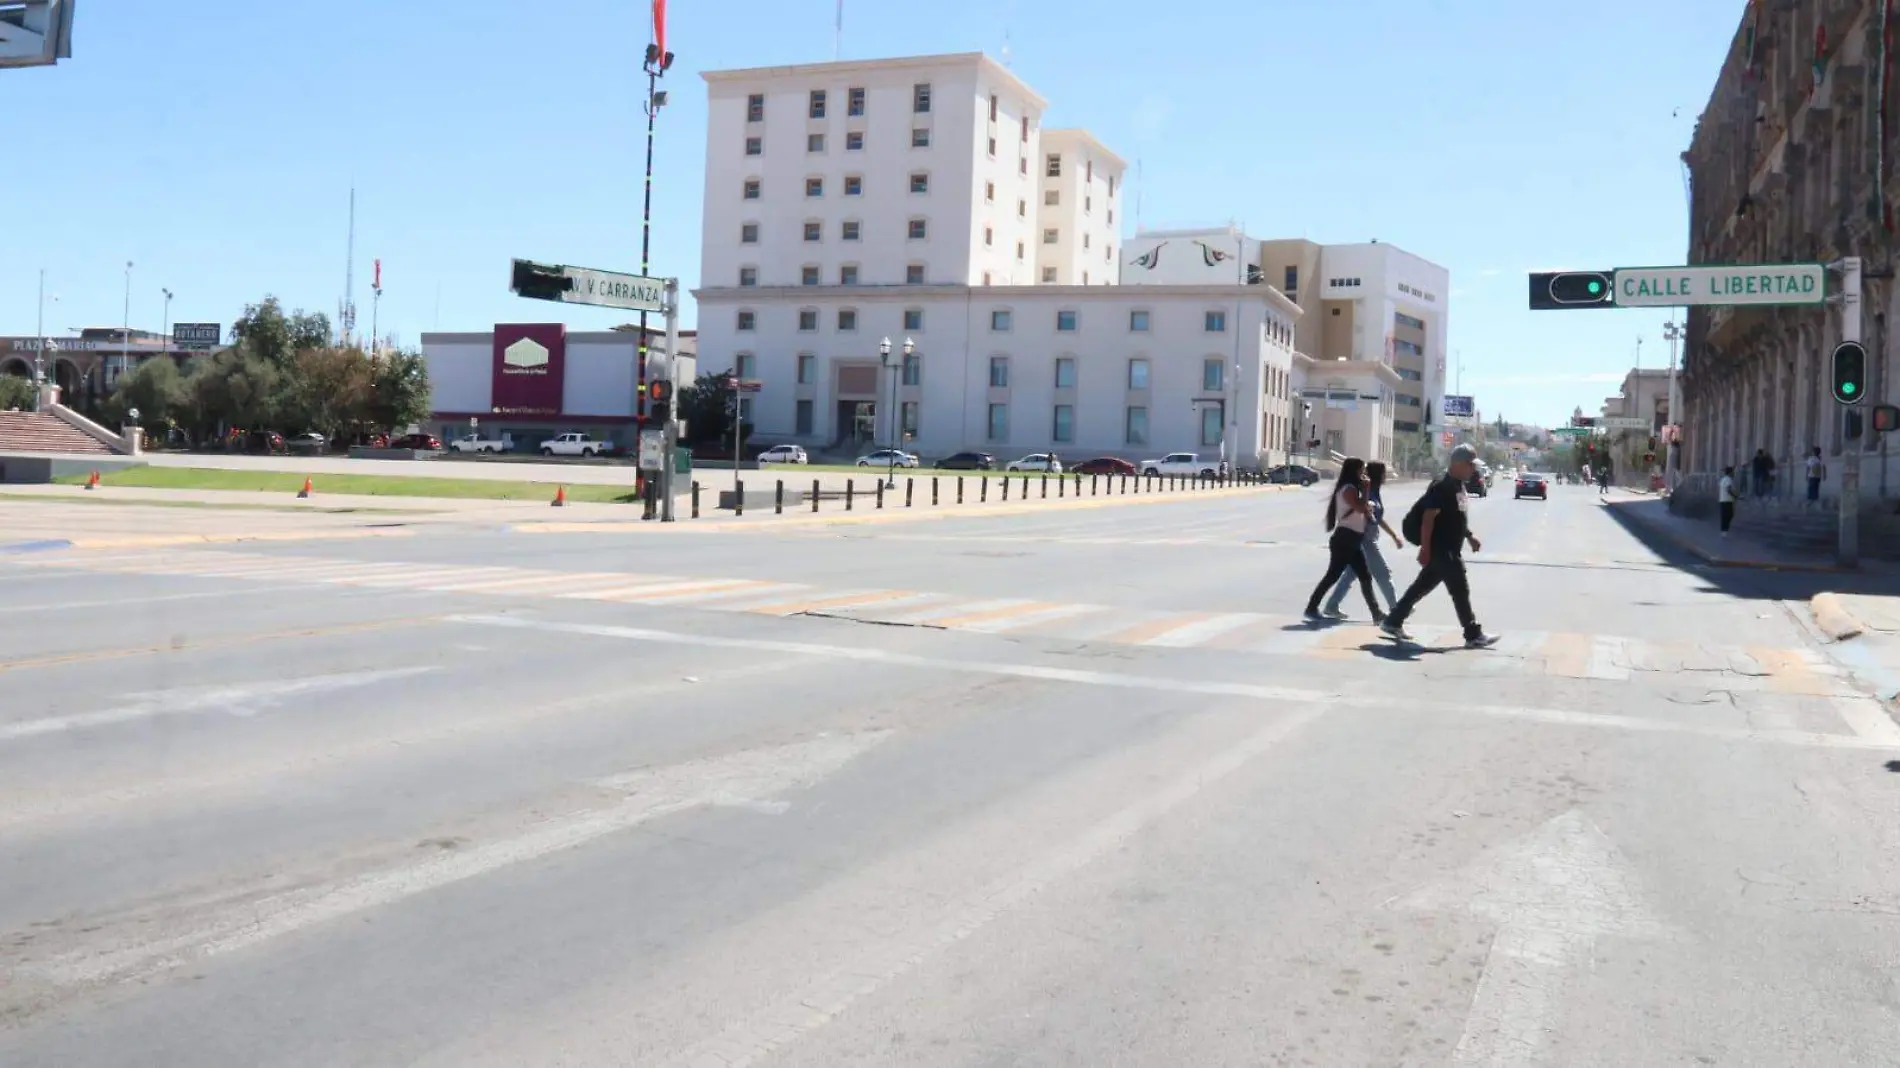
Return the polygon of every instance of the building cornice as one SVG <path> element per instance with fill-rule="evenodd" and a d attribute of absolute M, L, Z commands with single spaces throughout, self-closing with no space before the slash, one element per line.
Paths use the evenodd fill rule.
<path fill-rule="evenodd" d="M 816 76 L 845 76 L 893 71 L 939 69 L 955 66 L 973 66 L 990 77 L 1007 83 L 1032 102 L 1038 110 L 1046 110 L 1049 101 L 1000 63 L 981 52 L 930 55 L 799 64 L 701 72 L 702 79 L 712 85 L 780 79 L 809 79 Z"/>
<path fill-rule="evenodd" d="M 1070 127 L 1045 127 L 1042 133 L 1045 142 L 1051 138 L 1080 140 L 1095 150 L 1111 159 L 1125 172 L 1128 162 L 1086 128 Z"/>
<path fill-rule="evenodd" d="M 897 303 L 934 299 L 983 299 L 998 304 L 1020 299 L 1109 300 L 1134 305 L 1180 299 L 1227 302 L 1254 298 L 1295 320 L 1303 314 L 1302 309 L 1272 285 L 1202 285 L 1194 284 L 1143 286 L 1105 285 L 899 285 L 708 287 L 691 290 L 692 296 L 701 304 L 781 303 L 797 301 L 851 301 L 859 303 Z"/>

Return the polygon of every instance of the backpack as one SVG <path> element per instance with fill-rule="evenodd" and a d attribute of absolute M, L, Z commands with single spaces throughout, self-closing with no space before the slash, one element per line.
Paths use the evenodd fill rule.
<path fill-rule="evenodd" d="M 1406 541 L 1415 546 L 1422 546 L 1422 519 L 1427 498 L 1424 494 L 1414 502 L 1402 520 L 1401 532 Z"/>

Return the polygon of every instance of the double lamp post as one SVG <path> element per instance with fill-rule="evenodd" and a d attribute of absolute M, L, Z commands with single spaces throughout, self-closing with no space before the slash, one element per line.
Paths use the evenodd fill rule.
<path fill-rule="evenodd" d="M 902 343 L 901 361 L 894 370 L 892 362 L 893 348 L 892 340 L 885 336 L 879 343 L 880 362 L 891 380 L 891 393 L 890 422 L 892 443 L 887 452 L 887 487 L 895 488 L 895 469 L 897 457 L 903 446 L 904 434 L 898 396 L 899 379 L 908 367 L 915 351 L 915 341 L 907 336 Z"/>

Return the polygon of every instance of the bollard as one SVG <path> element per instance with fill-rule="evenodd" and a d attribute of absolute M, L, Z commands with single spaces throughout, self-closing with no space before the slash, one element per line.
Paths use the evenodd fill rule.
<path fill-rule="evenodd" d="M 931 483 L 931 503 L 933 507 L 939 504 L 939 478 L 936 476 L 932 476 Z"/>
<path fill-rule="evenodd" d="M 691 518 L 696 519 L 700 517 L 700 500 L 701 484 L 695 479 L 691 484 Z"/>
<path fill-rule="evenodd" d="M 1058 499 L 1065 498 L 1066 484 L 1067 480 L 1058 475 Z M 1046 495 L 1046 485 L 1045 487 L 1045 497 Z"/>
<path fill-rule="evenodd" d="M 981 477 L 980 488 L 979 503 L 987 503 L 987 494 L 988 480 L 987 475 Z"/>
<path fill-rule="evenodd" d="M 908 508 L 912 507 L 913 500 L 914 482 L 913 478 L 907 477 L 905 487 L 905 507 Z"/>
<path fill-rule="evenodd" d="M 962 476 L 958 476 L 956 480 L 956 503 L 960 504 L 964 502 L 964 486 L 965 480 Z"/>
<path fill-rule="evenodd" d="M 1090 474 L 1090 495 L 1094 496 L 1098 494 L 1098 476 L 1095 474 Z"/>
<path fill-rule="evenodd" d="M 1006 475 L 1002 477 L 1000 481 L 1001 495 L 1001 500 L 1007 502 L 1009 498 L 1010 485 L 1013 480 Z"/>
<path fill-rule="evenodd" d="M 1048 475 L 1044 473 L 1041 477 L 1041 488 L 1040 495 L 1043 500 L 1047 498 Z"/>
<path fill-rule="evenodd" d="M 735 480 L 734 487 L 735 500 L 734 503 L 734 513 L 735 517 L 743 515 L 744 507 L 744 496 L 743 483 Z"/>
<path fill-rule="evenodd" d="M 775 514 L 783 514 L 784 506 L 784 481 L 781 479 L 776 481 L 775 492 Z"/>
<path fill-rule="evenodd" d="M 875 497 L 876 501 L 875 508 L 880 509 L 884 508 L 885 484 L 883 479 L 879 479 L 876 483 Z"/>
<path fill-rule="evenodd" d="M 820 480 L 815 478 L 812 483 L 811 496 L 811 511 L 816 514 L 819 510 L 820 496 Z"/>
<path fill-rule="evenodd" d="M 855 479 L 848 479 L 845 497 L 845 505 L 846 511 L 853 511 Z"/>

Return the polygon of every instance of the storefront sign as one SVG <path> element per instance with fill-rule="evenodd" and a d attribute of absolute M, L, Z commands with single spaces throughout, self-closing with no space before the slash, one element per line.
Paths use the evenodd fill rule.
<path fill-rule="evenodd" d="M 565 324 L 497 324 L 494 328 L 491 397 L 491 412 L 502 415 L 559 415 L 563 408 L 565 349 Z"/>

